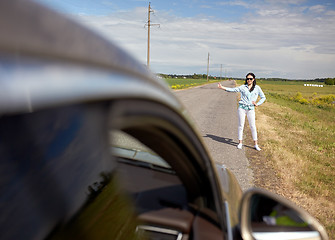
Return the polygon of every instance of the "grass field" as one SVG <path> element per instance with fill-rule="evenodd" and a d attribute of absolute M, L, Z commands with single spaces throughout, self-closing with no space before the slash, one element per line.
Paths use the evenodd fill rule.
<path fill-rule="evenodd" d="M 259 81 L 258 83 L 262 88 L 268 100 L 262 106 L 257 109 L 257 125 L 260 138 L 260 142 L 263 147 L 263 154 L 267 155 L 266 160 L 273 165 L 282 185 L 278 193 L 290 199 L 306 209 L 323 223 L 331 239 L 335 239 L 335 188 L 334 188 L 335 176 L 335 86 L 313 87 L 304 86 L 304 82 L 281 82 Z M 244 83 L 241 81 L 237 81 L 237 86 Z"/>
<path fill-rule="evenodd" d="M 207 83 L 207 79 L 199 79 L 185 78 L 187 79 L 179 78 L 167 78 L 166 81 L 172 89 L 183 89 L 191 87 L 193 87 L 206 84 L 209 83 L 216 82 L 219 80 L 209 80 Z"/>

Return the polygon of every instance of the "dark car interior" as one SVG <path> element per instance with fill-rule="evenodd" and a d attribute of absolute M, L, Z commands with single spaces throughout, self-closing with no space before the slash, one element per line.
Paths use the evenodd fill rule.
<path fill-rule="evenodd" d="M 217 240 L 223 237 L 216 215 L 209 209 L 200 209 L 193 204 L 189 203 L 187 192 L 181 181 L 175 173 L 159 167 L 153 168 L 151 164 L 136 163 L 137 161 L 118 158 L 119 166 L 118 171 L 121 176 L 126 188 L 127 192 L 131 195 L 136 207 L 140 224 L 139 229 L 143 230 L 151 236 L 150 239 L 161 239 L 160 237 L 164 236 L 164 239 L 195 239 L 203 234 L 211 233 Z M 207 239 L 211 239 L 209 236 Z"/>

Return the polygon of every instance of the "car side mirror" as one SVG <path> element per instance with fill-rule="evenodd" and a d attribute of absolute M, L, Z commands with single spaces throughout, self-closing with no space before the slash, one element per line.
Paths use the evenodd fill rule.
<path fill-rule="evenodd" d="M 306 240 L 328 240 L 328 236 L 323 226 L 314 218 L 304 210 L 288 200 L 280 196 L 262 189 L 253 188 L 245 192 L 242 199 L 240 210 L 240 227 L 242 238 L 246 240 L 265 240 L 269 239 Z"/>

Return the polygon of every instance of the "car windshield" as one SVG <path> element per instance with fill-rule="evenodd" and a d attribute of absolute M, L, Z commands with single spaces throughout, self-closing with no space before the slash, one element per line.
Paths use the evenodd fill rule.
<path fill-rule="evenodd" d="M 166 161 L 160 157 L 148 147 L 144 145 L 136 139 L 124 132 L 119 130 L 115 130 L 110 133 L 110 143 L 112 147 L 112 154 L 127 160 L 134 161 L 133 164 L 141 164 L 141 162 L 146 163 L 147 167 L 153 168 L 158 169 L 156 168 L 171 169 L 170 165 Z"/>

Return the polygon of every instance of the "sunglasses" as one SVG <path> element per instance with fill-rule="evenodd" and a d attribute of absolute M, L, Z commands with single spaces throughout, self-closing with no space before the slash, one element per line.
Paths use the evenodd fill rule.
<path fill-rule="evenodd" d="M 246 78 L 246 80 L 253 80 L 255 78 Z"/>

